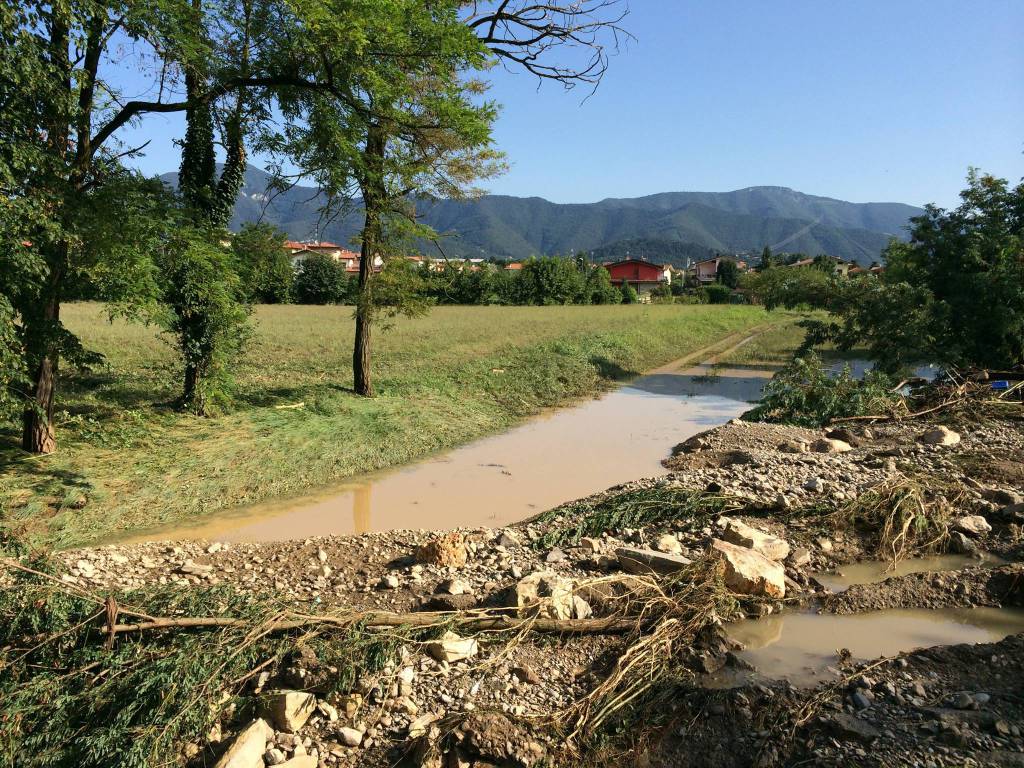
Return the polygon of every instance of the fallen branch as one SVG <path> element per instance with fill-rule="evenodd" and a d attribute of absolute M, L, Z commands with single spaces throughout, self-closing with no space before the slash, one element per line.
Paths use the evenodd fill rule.
<path fill-rule="evenodd" d="M 501 631 L 523 629 L 543 633 L 582 634 L 617 634 L 637 629 L 637 621 L 618 618 L 601 618 L 566 620 L 531 617 L 524 618 L 483 612 L 434 612 L 400 613 L 369 611 L 330 615 L 309 615 L 291 614 L 291 618 L 275 620 L 263 626 L 264 631 L 271 632 L 287 631 L 321 625 L 344 627 L 361 622 L 368 627 L 396 627 L 401 626 L 424 627 L 449 625 L 467 631 Z M 183 617 L 179 618 L 161 618 L 130 624 L 105 625 L 105 630 L 116 634 L 133 633 L 164 629 L 210 628 L 248 626 L 251 622 L 244 619 L 225 617 Z"/>

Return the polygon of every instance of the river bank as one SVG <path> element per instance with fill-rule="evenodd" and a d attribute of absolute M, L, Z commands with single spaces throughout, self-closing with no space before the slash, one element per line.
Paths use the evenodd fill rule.
<path fill-rule="evenodd" d="M 943 423 L 907 419 L 832 432 L 734 421 L 683 442 L 666 462 L 667 476 L 630 482 L 510 527 L 468 529 L 448 534 L 411 530 L 271 543 L 166 542 L 63 553 L 62 581 L 69 589 L 227 589 L 306 621 L 313 634 L 270 663 L 251 671 L 214 716 L 214 731 L 181 746 L 183 762 L 213 764 L 246 740 L 260 743 L 253 762 L 220 765 L 392 765 L 401 760 L 422 765 L 606 764 L 612 760 L 658 765 L 1013 765 L 1024 756 L 1021 647 L 1024 598 L 1024 465 L 1024 429 L 1019 418 L 976 418 L 964 413 L 944 416 Z M 395 639 L 387 659 L 345 679 L 314 639 L 340 620 Z M 780 616 L 815 617 L 818 627 L 851 615 L 879 621 L 876 628 L 840 647 L 833 632 L 800 630 L 804 645 L 795 649 L 784 630 L 744 651 L 731 627 L 778 621 Z M 933 549 L 961 555 L 929 564 L 958 570 L 900 574 L 878 584 L 876 567 L 863 567 L 864 588 L 850 564 L 883 560 L 903 544 L 912 558 Z M 905 632 L 905 647 L 880 644 L 899 623 L 876 611 L 931 609 L 927 643 L 950 647 L 915 652 L 918 634 Z M 891 525 L 909 505 L 916 505 L 913 526 Z M 291 724 L 282 713 L 288 701 L 305 702 Z M 729 589 L 714 588 L 708 569 L 721 569 Z M 429 624 L 427 636 L 408 631 L 417 622 Z M 246 726 L 261 712 L 269 726 Z"/>
<path fill-rule="evenodd" d="M 351 307 L 258 306 L 255 335 L 235 376 L 234 405 L 218 417 L 199 419 L 173 411 L 179 378 L 172 352 L 154 329 L 118 320 L 110 324 L 99 304 L 67 305 L 61 319 L 106 361 L 90 372 L 63 372 L 57 423 L 62 450 L 47 457 L 26 456 L 16 448 L 17 425 L 8 425 L 0 455 L 0 523 L 5 532 L 41 545 L 80 546 L 234 510 L 266 500 L 293 497 L 356 476 L 411 462 L 507 429 L 549 409 L 591 397 L 656 366 L 697 351 L 734 343 L 757 327 L 792 326 L 795 316 L 742 306 L 437 307 L 425 318 L 399 320 L 376 336 L 374 367 L 378 397 L 366 399 L 351 392 Z"/>

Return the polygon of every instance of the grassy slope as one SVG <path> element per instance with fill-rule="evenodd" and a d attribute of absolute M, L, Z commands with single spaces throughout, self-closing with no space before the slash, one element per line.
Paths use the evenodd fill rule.
<path fill-rule="evenodd" d="M 687 354 L 734 333 L 783 318 L 749 307 L 652 306 L 586 307 L 445 307 L 417 320 L 401 320 L 377 334 L 374 367 L 379 396 L 371 401 L 351 394 L 351 309 L 343 307 L 260 307 L 256 313 L 257 333 L 238 374 L 238 398 L 233 412 L 209 420 L 183 416 L 170 410 L 179 379 L 170 350 L 150 328 L 118 322 L 109 324 L 97 304 L 67 306 L 64 322 L 107 358 L 107 367 L 92 374 L 67 376 L 60 391 L 59 452 L 51 457 L 27 457 L 15 448 L 14 430 L 8 427 L 0 456 L 6 466 L 0 478 L 0 496 L 5 524 L 38 540 L 64 547 L 86 543 L 228 507 L 297 492 L 362 472 L 399 464 L 506 427 L 539 409 L 595 393 L 608 383 Z M 302 408 L 281 410 L 273 406 L 300 403 Z"/>

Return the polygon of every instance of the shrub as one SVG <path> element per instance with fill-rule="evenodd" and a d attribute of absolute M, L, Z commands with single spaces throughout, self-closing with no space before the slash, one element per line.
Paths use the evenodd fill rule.
<path fill-rule="evenodd" d="M 627 283 L 623 283 L 621 289 L 621 297 L 622 295 L 621 303 L 626 304 L 634 304 L 639 302 L 639 297 L 635 289 Z"/>
<path fill-rule="evenodd" d="M 822 426 L 837 418 L 887 413 L 902 402 L 902 396 L 892 391 L 893 382 L 886 374 L 873 370 L 868 372 L 861 381 L 853 378 L 848 364 L 836 375 L 830 375 L 816 355 L 811 354 L 805 357 L 798 357 L 775 375 L 765 388 L 764 395 L 755 407 L 743 415 L 744 420 L 791 424 L 810 427 Z"/>
<path fill-rule="evenodd" d="M 326 254 L 313 254 L 301 262 L 295 275 L 293 292 L 296 302 L 302 304 L 316 304 L 320 305 L 344 302 L 349 296 L 349 280 L 343 266 Z"/>
<path fill-rule="evenodd" d="M 725 285 L 716 283 L 712 283 L 703 288 L 709 304 L 725 304 L 729 303 L 731 299 L 732 289 Z"/>

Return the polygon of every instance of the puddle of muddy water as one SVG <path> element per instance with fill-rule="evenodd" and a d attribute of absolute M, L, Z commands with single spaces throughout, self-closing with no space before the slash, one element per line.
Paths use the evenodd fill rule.
<path fill-rule="evenodd" d="M 499 526 L 525 519 L 544 510 L 630 480 L 666 473 L 661 463 L 675 445 L 689 437 L 740 415 L 758 398 L 772 371 L 744 367 L 715 369 L 691 364 L 661 367 L 597 399 L 578 406 L 552 411 L 513 429 L 408 466 L 359 478 L 314 496 L 223 513 L 199 525 L 155 531 L 131 540 L 200 539 L 227 541 L 271 541 L 404 528 L 440 529 L 479 526 Z"/>
<path fill-rule="evenodd" d="M 952 608 L 939 610 L 917 609 L 897 609 L 842 616 L 794 612 L 726 624 L 726 634 L 746 647 L 737 655 L 754 666 L 760 676 L 772 679 L 786 679 L 799 687 L 835 677 L 827 669 L 837 663 L 837 649 L 849 648 L 855 660 L 865 661 L 919 648 L 951 644 L 993 642 L 1024 630 L 1024 610 L 992 608 Z M 711 685 L 727 686 L 738 681 L 735 675 L 718 675 L 711 679 Z"/>
<path fill-rule="evenodd" d="M 845 565 L 836 573 L 818 573 L 810 574 L 822 585 L 834 592 L 841 592 L 856 584 L 868 584 L 880 582 L 888 578 L 923 572 L 941 572 L 962 570 L 969 567 L 995 568 L 1004 565 L 1006 561 L 994 555 L 986 553 L 978 557 L 951 554 L 917 558 L 903 560 L 894 565 L 890 562 L 882 561 L 868 561 Z"/>

